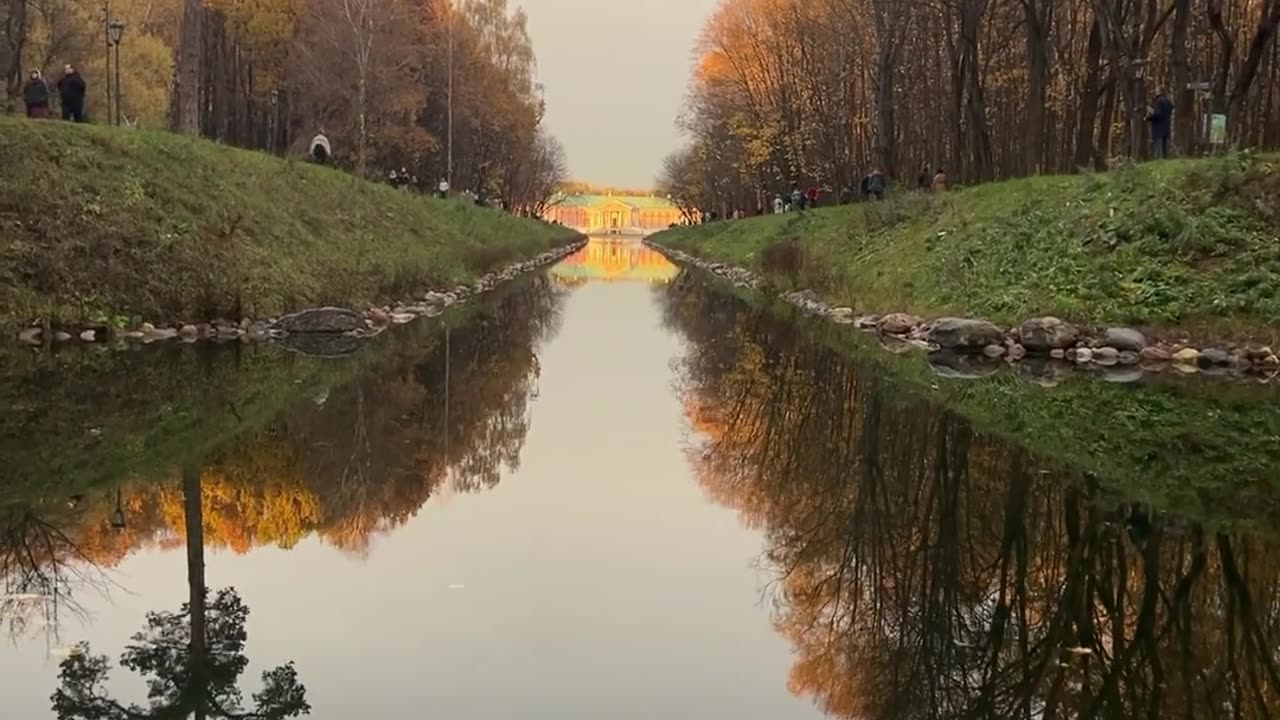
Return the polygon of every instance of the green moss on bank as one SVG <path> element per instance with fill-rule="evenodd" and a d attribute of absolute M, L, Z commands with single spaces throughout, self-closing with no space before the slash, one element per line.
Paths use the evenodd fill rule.
<path fill-rule="evenodd" d="M 1011 324 L 1035 315 L 1052 314 L 1082 323 L 1122 323 L 1166 329 L 1175 325 L 1199 334 L 1273 338 L 1280 305 L 1280 159 L 1233 154 L 1220 158 L 1128 165 L 1108 174 L 1044 177 L 988 184 L 940 195 L 904 193 L 888 201 L 677 229 L 654 237 L 657 242 L 695 254 L 759 270 L 781 285 L 811 287 L 830 299 L 867 312 L 909 311 L 928 316 L 963 314 Z"/>
<path fill-rule="evenodd" d="M 424 287 L 449 286 L 576 238 L 572 231 L 457 202 L 406 194 L 335 170 L 164 133 L 0 118 L 0 323 L 11 325 L 39 317 L 100 320 L 138 315 L 161 321 L 273 315 L 302 307 L 329 304 L 350 306 L 396 299 Z"/>

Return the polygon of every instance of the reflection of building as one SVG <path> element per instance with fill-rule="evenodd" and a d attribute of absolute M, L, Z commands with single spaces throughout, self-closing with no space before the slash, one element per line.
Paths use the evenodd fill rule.
<path fill-rule="evenodd" d="M 556 198 L 544 213 L 543 218 L 588 233 L 622 234 L 655 232 L 685 222 L 681 212 L 669 199 L 651 196 L 571 195 Z"/>
<path fill-rule="evenodd" d="M 678 272 L 678 268 L 659 253 L 637 242 L 613 242 L 593 240 L 586 246 L 557 264 L 551 272 L 556 279 L 571 285 L 584 280 L 620 280 L 665 283 L 674 278 Z"/>

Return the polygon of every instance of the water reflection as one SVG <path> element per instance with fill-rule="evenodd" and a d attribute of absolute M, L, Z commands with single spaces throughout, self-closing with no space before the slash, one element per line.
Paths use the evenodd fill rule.
<path fill-rule="evenodd" d="M 61 720 L 144 720 L 150 718 L 257 718 L 261 720 L 276 720 L 307 714 L 311 708 L 292 662 L 262 672 L 262 688 L 252 695 L 252 707 L 246 708 L 238 683 L 249 662 L 245 654 L 249 609 L 234 589 L 226 587 L 208 603 L 203 595 L 176 612 L 148 612 L 146 626 L 120 654 L 119 665 L 148 679 L 148 707 L 119 700 L 106 689 L 112 671 L 107 655 L 94 655 L 88 644 L 82 643 L 60 664 L 59 685 L 51 699 L 55 715 Z"/>
<path fill-rule="evenodd" d="M 623 241 L 604 239 L 595 239 L 551 269 L 550 274 L 559 283 L 570 286 L 578 286 L 590 281 L 637 281 L 655 284 L 665 284 L 675 278 L 679 270 L 666 257 L 637 241 Z"/>
<path fill-rule="evenodd" d="M 535 278 L 475 309 L 456 327 L 432 325 L 417 333 L 392 334 L 364 360 L 339 366 L 312 365 L 278 352 L 272 363 L 227 352 L 198 356 L 210 367 L 203 379 L 239 378 L 221 391 L 240 402 L 217 401 L 215 391 L 188 377 L 189 393 L 150 399 L 160 407 L 197 406 L 204 412 L 180 437 L 195 441 L 176 445 L 167 456 L 157 447 L 131 471 L 69 497 L 34 481 L 35 493 L 11 495 L 0 507 L 0 619 L 16 639 L 43 631 L 51 649 L 61 644 L 60 622 L 82 614 L 77 593 L 112 589 L 104 571 L 140 549 L 187 547 L 190 561 L 202 565 L 184 528 L 203 528 L 193 546 L 243 553 L 260 546 L 291 548 L 310 535 L 357 557 L 367 552 L 373 537 L 404 524 L 431 496 L 442 491 L 468 493 L 494 486 L 503 471 L 516 468 L 528 426 L 528 403 L 535 391 L 539 373 L 536 346 L 556 329 L 562 293 L 544 278 Z M 175 353 L 154 358 L 150 376 L 176 389 L 178 381 L 163 378 L 191 370 L 191 354 Z M 116 451 L 92 443 L 63 449 L 67 465 L 89 469 Z M 39 424 L 25 437 L 31 452 L 42 456 L 59 440 L 39 435 Z M 225 425 L 237 428 L 233 437 L 209 448 L 202 435 Z M 281 387 L 255 385 L 292 371 L 298 376 Z M 106 387 L 129 380 L 101 372 L 95 378 Z M 313 368 L 330 383 L 315 383 L 301 368 Z M 96 421 L 119 417 L 108 402 Z M 40 462 L 14 457 L 17 467 L 36 469 Z M 122 421 L 109 430 L 117 436 L 136 426 Z"/>
<path fill-rule="evenodd" d="M 665 294 L 666 321 L 689 339 L 691 347 L 679 370 L 687 417 L 701 434 L 690 455 L 704 490 L 767 535 L 766 561 L 776 574 L 776 625 L 797 651 L 790 682 L 793 691 L 812 698 L 831 716 L 852 718 L 1271 717 L 1280 711 L 1280 561 L 1271 537 L 1213 529 L 1113 498 L 1093 475 L 1044 462 L 1014 443 L 982 433 L 954 412 L 913 398 L 900 384 L 824 345 L 809 342 L 794 325 L 716 293 L 686 277 Z"/>

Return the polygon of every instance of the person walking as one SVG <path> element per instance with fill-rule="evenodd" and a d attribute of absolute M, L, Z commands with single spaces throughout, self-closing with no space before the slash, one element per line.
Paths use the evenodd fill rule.
<path fill-rule="evenodd" d="M 27 118 L 47 118 L 50 93 L 48 86 L 39 70 L 32 70 L 28 82 L 24 85 L 23 94 Z"/>
<path fill-rule="evenodd" d="M 799 188 L 798 184 L 793 184 L 791 195 L 791 206 L 794 211 L 802 211 L 804 207 L 805 196 Z"/>
<path fill-rule="evenodd" d="M 811 186 L 806 194 L 806 206 L 810 208 L 816 208 L 818 203 L 819 195 L 819 189 L 815 186 Z"/>
<path fill-rule="evenodd" d="M 62 119 L 79 123 L 85 123 L 84 104 L 87 88 L 85 81 L 78 72 L 70 63 L 64 67 L 64 74 L 57 84 L 62 111 Z"/>
<path fill-rule="evenodd" d="M 878 201 L 882 199 L 886 189 L 886 179 L 882 171 L 878 167 L 867 177 L 867 191 L 870 198 Z"/>
<path fill-rule="evenodd" d="M 1170 156 L 1170 143 L 1174 105 L 1172 101 L 1163 91 L 1157 95 L 1153 101 L 1151 110 L 1146 119 L 1151 127 L 1151 136 L 1153 151 L 1153 158 L 1158 159 L 1164 159 Z"/>
<path fill-rule="evenodd" d="M 934 180 L 936 180 L 936 175 L 932 172 L 928 163 L 925 163 L 922 167 L 917 180 L 917 189 L 921 191 L 927 191 L 931 190 Z"/>
<path fill-rule="evenodd" d="M 935 174 L 934 174 L 930 188 L 932 192 L 937 193 L 945 192 L 947 188 L 947 177 L 943 168 L 939 168 Z"/>
<path fill-rule="evenodd" d="M 320 165 L 327 165 L 332 155 L 330 142 L 323 130 L 323 129 L 311 140 L 309 154 L 313 162 Z"/>
<path fill-rule="evenodd" d="M 438 197 L 441 199 L 445 199 L 448 197 L 450 186 L 447 179 L 441 178 L 438 184 L 437 189 Z"/>

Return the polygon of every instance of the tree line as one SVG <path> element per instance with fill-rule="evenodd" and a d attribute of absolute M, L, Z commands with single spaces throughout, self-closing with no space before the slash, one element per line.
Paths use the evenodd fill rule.
<path fill-rule="evenodd" d="M 324 131 L 340 164 L 365 177 L 384 176 L 389 170 L 405 168 L 428 184 L 451 175 L 453 188 L 503 200 L 508 208 L 530 208 L 545 203 L 566 174 L 563 147 L 541 127 L 544 108 L 525 14 L 500 0 L 4 0 L 0 7 L 0 69 L 10 112 L 20 103 L 23 83 L 33 68 L 57 77 L 64 63 L 74 64 L 90 82 L 88 113 L 104 121 L 112 115 L 108 104 L 109 20 L 120 20 L 127 26 L 120 49 L 120 110 L 127 123 L 145 127 L 166 127 L 238 146 L 278 153 L 305 154 L 313 135 Z"/>
<path fill-rule="evenodd" d="M 1162 92 L 1174 102 L 1173 140 L 1176 151 L 1190 155 L 1208 150 L 1212 113 L 1227 116 L 1226 142 L 1268 148 L 1280 147 L 1280 55 L 1275 38 L 1280 19 L 1280 0 L 766 0 L 725 0 L 703 28 L 685 110 L 678 122 L 692 141 L 667 159 L 660 181 L 666 191 L 699 208 L 754 208 L 765 203 L 761 194 L 813 183 L 839 191 L 877 167 L 901 183 L 914 184 L 918 173 L 945 168 L 949 177 L 967 183 L 1044 173 L 1106 168 L 1114 156 L 1148 157 L 1146 120 L 1153 97 Z"/>

